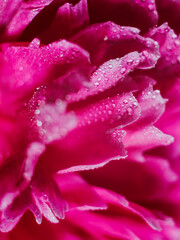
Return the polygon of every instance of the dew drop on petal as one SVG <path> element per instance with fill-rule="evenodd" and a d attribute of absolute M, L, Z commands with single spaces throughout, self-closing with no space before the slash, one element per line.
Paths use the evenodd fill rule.
<path fill-rule="evenodd" d="M 107 41 L 108 40 L 108 36 L 107 35 L 104 37 L 104 41 Z"/>
<path fill-rule="evenodd" d="M 154 10 L 154 6 L 151 4 L 149 5 L 148 6 L 148 10 L 153 11 Z"/>
<path fill-rule="evenodd" d="M 126 72 L 124 71 L 127 69 L 123 68 L 120 70 L 121 75 L 122 74 Z"/>
<path fill-rule="evenodd" d="M 36 123 L 38 127 L 41 127 L 42 126 L 42 122 L 38 120 L 37 121 Z"/>
<path fill-rule="evenodd" d="M 180 40 L 178 39 L 174 41 L 176 46 L 180 46 Z"/>

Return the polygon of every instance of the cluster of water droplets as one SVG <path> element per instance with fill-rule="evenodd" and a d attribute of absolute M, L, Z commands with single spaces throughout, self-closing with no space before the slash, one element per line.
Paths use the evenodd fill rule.
<path fill-rule="evenodd" d="M 66 105 L 61 99 L 57 99 L 54 104 L 46 104 L 42 106 L 35 110 L 35 114 L 36 124 L 39 129 L 39 133 L 41 137 L 47 143 L 48 143 L 55 140 L 60 139 L 66 135 L 68 131 L 69 130 L 73 129 L 76 125 L 76 119 L 73 113 L 65 113 Z"/>
<path fill-rule="evenodd" d="M 109 129 L 110 128 L 116 127 L 121 125 L 121 127 L 128 122 L 130 122 L 136 115 L 138 111 L 138 110 L 135 109 L 139 106 L 136 100 L 133 96 L 132 94 L 118 94 L 112 97 L 108 97 L 87 107 L 81 113 L 79 119 L 80 119 L 79 123 L 79 127 L 88 125 L 92 125 L 93 127 L 98 126 L 99 130 L 101 128 Z"/>
<path fill-rule="evenodd" d="M 126 75 L 130 72 L 139 64 L 140 60 L 139 55 L 137 52 L 133 52 L 133 53 L 128 54 L 122 58 L 120 58 L 112 59 L 106 62 L 95 71 L 91 78 L 92 83 L 94 86 L 96 92 L 97 90 L 101 92 L 111 87 L 116 85 L 118 81 L 122 81 Z"/>

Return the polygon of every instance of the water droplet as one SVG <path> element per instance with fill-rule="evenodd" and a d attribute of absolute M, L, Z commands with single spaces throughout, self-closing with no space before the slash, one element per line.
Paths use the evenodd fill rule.
<path fill-rule="evenodd" d="M 108 112 L 109 115 L 112 115 L 112 111 L 110 109 Z"/>
<path fill-rule="evenodd" d="M 40 110 L 38 108 L 36 111 L 35 109 L 35 114 L 38 114 L 36 115 L 40 114 Z"/>
<path fill-rule="evenodd" d="M 136 107 L 138 106 L 138 103 L 137 102 L 133 102 L 133 106 Z"/>
<path fill-rule="evenodd" d="M 43 194 L 45 195 L 43 197 L 45 201 L 48 201 L 48 197 L 47 194 Z"/>
<path fill-rule="evenodd" d="M 108 36 L 107 35 L 104 37 L 104 41 L 107 41 L 108 40 Z"/>
<path fill-rule="evenodd" d="M 172 35 L 173 40 L 174 39 L 178 37 L 177 36 L 174 32 Z"/>
<path fill-rule="evenodd" d="M 126 72 L 124 71 L 127 69 L 123 68 L 120 70 L 121 75 L 122 74 Z"/>
<path fill-rule="evenodd" d="M 113 132 L 112 136 L 115 137 L 117 136 L 117 133 L 115 132 Z"/>
<path fill-rule="evenodd" d="M 38 120 L 37 121 L 36 123 L 38 127 L 41 127 L 42 126 L 42 122 Z"/>
<path fill-rule="evenodd" d="M 154 7 L 151 3 L 149 6 L 148 4 L 148 9 L 151 11 L 155 10 L 154 9 Z"/>
<path fill-rule="evenodd" d="M 159 91 L 158 89 L 153 92 L 156 94 L 160 94 L 160 89 Z"/>
<path fill-rule="evenodd" d="M 127 62 L 129 65 L 134 61 L 132 59 L 128 59 Z"/>
<path fill-rule="evenodd" d="M 176 46 L 180 46 L 180 40 L 178 39 L 174 41 Z"/>
<path fill-rule="evenodd" d="M 132 108 L 130 107 L 127 109 L 128 115 L 131 115 L 132 113 Z"/>

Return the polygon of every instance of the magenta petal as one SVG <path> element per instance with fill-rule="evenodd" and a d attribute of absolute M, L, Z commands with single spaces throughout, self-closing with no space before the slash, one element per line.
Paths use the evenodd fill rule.
<path fill-rule="evenodd" d="M 149 33 L 148 35 L 152 38 L 159 43 L 160 49 L 161 57 L 159 61 L 157 66 L 159 69 L 168 67 L 170 64 L 174 64 L 172 65 L 179 63 L 178 58 L 179 55 L 180 57 L 180 40 L 178 36 L 174 33 L 173 29 L 170 28 L 167 23 L 166 23 L 156 28 L 152 29 Z"/>
<path fill-rule="evenodd" d="M 0 210 L 2 210 L 6 209 L 8 205 L 10 205 L 13 201 L 25 188 L 31 180 L 35 169 L 35 167 L 39 157 L 45 149 L 45 147 L 42 143 L 34 142 L 27 147 L 26 154 L 26 156 L 23 160 L 20 156 L 18 160 L 16 159 L 12 160 L 5 166 L 1 169 L 0 180 L 3 184 L 1 184 L 0 189 L 1 194 L 0 197 Z"/>
<path fill-rule="evenodd" d="M 180 9 L 180 3 L 179 1 L 169 0 L 160 0 L 156 1 L 158 13 L 159 15 L 159 23 L 161 24 L 165 22 L 169 22 L 167 23 L 178 33 L 180 33 L 180 24 L 179 26 L 180 18 L 180 13 L 179 15 Z"/>
<path fill-rule="evenodd" d="M 165 134 L 155 127 L 153 126 L 147 126 L 143 128 L 136 129 L 136 131 L 132 130 L 128 130 L 126 131 L 126 135 L 124 139 L 124 143 L 127 148 L 140 149 L 142 152 L 142 150 L 146 150 L 159 146 L 166 145 L 164 146 L 171 144 L 174 140 L 174 138 L 172 136 Z"/>
<path fill-rule="evenodd" d="M 168 91 L 169 87 L 173 85 L 174 81 L 177 79 L 180 74 L 180 70 L 179 66 L 180 60 L 180 37 L 175 34 L 173 30 L 169 27 L 167 23 L 166 23 L 156 28 L 155 28 L 150 31 L 148 35 L 152 38 L 159 43 L 160 48 L 159 48 L 161 56 L 157 63 L 156 68 L 151 71 L 153 76 L 155 80 L 158 80 L 158 84 L 160 84 L 159 88 L 164 92 Z M 166 84 L 164 84 L 164 81 L 166 81 Z"/>
<path fill-rule="evenodd" d="M 27 155 L 25 160 L 24 161 L 24 167 L 23 176 L 28 183 L 32 178 L 36 164 L 40 155 L 44 152 L 45 148 L 45 145 L 41 143 L 36 142 L 32 142 L 34 143 L 31 143 L 27 150 Z"/>
<path fill-rule="evenodd" d="M 117 194 L 113 192 L 109 191 L 105 189 L 95 187 L 95 189 L 100 196 L 105 200 L 107 204 L 114 204 L 120 207 L 120 208 L 124 208 L 124 211 L 131 212 L 131 214 L 134 214 L 138 216 L 144 220 L 151 228 L 160 231 L 161 229 L 161 227 L 159 222 L 157 218 L 149 211 L 139 205 L 136 204 L 128 201 L 120 195 Z"/>
<path fill-rule="evenodd" d="M 61 191 L 62 195 L 66 200 L 68 202 L 69 208 L 70 209 L 76 208 L 80 210 L 94 210 L 105 209 L 107 208 L 106 204 L 102 201 L 99 195 L 94 191 L 92 187 L 85 182 L 85 180 L 78 175 L 74 173 L 70 173 L 66 174 L 58 174 L 54 177 Z"/>
<path fill-rule="evenodd" d="M 35 111 L 36 117 L 36 123 L 39 133 L 41 140 L 46 143 L 49 143 L 55 140 L 58 140 L 66 136 L 67 133 L 76 127 L 77 123 L 76 116 L 72 113 L 65 113 L 65 104 L 64 102 L 60 100 L 56 100 L 56 104 L 46 104 L 42 106 Z"/>
<path fill-rule="evenodd" d="M 2 49 L 4 53 L 2 56 L 4 65 L 1 65 L 0 72 L 4 77 L 0 80 L 2 92 L 1 100 L 4 108 L 12 103 L 12 102 L 29 95 L 33 93 L 38 86 L 42 84 L 45 84 L 62 76 L 68 72 L 70 67 L 72 72 L 75 70 L 90 68 L 89 57 L 87 52 L 76 45 L 66 41 L 62 39 L 62 41 L 52 43 L 47 46 L 37 47 L 37 41 L 33 41 L 28 47 L 22 46 L 7 46 L 2 45 Z M 9 97 L 7 100 L 7 95 Z"/>
<path fill-rule="evenodd" d="M 165 110 L 165 105 L 167 101 L 166 99 L 163 99 L 161 95 L 159 90 L 153 90 L 153 89 L 152 85 L 150 85 L 137 95 L 137 100 L 141 109 L 141 115 L 139 119 L 134 124 L 130 126 L 130 128 L 137 127 L 137 126 L 141 127 L 145 125 L 152 124 L 158 120 L 164 112 Z"/>
<path fill-rule="evenodd" d="M 51 222 L 54 223 L 58 223 L 60 219 L 64 218 L 64 211 L 67 211 L 67 205 L 60 194 L 59 189 L 57 185 L 51 177 L 50 177 L 43 171 L 38 167 L 32 181 L 29 186 L 29 187 L 24 190 L 18 197 L 14 199 L 13 203 L 10 205 L 2 212 L 0 224 L 0 230 L 3 232 L 7 232 L 11 230 L 18 222 L 24 213 L 29 209 L 33 213 L 37 223 L 40 224 L 42 221 L 42 215 Z"/>
<path fill-rule="evenodd" d="M 111 212 L 108 212 L 107 216 L 104 212 L 98 214 L 95 212 L 83 212 L 73 211 L 75 212 L 70 212 L 70 213 L 67 217 L 70 221 L 74 223 L 77 228 L 77 232 L 73 235 L 79 235 L 78 232 L 79 228 L 82 230 L 86 229 L 85 230 L 85 237 L 88 233 L 88 236 L 90 236 L 90 239 L 96 239 L 100 240 L 111 239 L 121 239 L 136 240 L 140 240 L 131 230 L 125 223 L 124 225 L 124 219 L 118 219 L 116 214 L 117 213 L 113 212 L 111 217 Z"/>
<path fill-rule="evenodd" d="M 3 214 L 3 218 L 1 215 L 0 230 L 3 232 L 7 232 L 13 229 L 20 219 L 26 210 L 28 209 L 32 211 L 36 217 L 37 222 L 38 222 L 42 221 L 42 217 L 41 213 L 35 203 L 30 192 L 27 190 L 23 192 L 20 197 L 18 197 L 14 200 L 13 204 L 8 207 Z"/>
<path fill-rule="evenodd" d="M 2 165 L 6 158 L 7 159 L 10 155 L 10 154 L 16 150 L 16 147 L 14 142 L 17 142 L 18 136 L 19 136 L 18 125 L 17 121 L 14 119 L 8 117 L 10 116 L 2 116 L 4 115 L 0 113 L 1 117 L 0 115 L 0 165 Z M 1 109 L 0 111 L 1 113 Z"/>
<path fill-rule="evenodd" d="M 138 66 L 142 59 L 140 54 L 137 52 L 132 52 L 119 59 L 120 58 L 110 60 L 101 65 L 92 75 L 91 78 L 91 86 L 88 90 L 88 88 L 83 88 L 77 93 L 71 94 L 67 96 L 67 99 L 68 103 L 86 99 L 87 97 L 95 95 L 104 91 L 114 86 L 115 86 L 119 83 L 120 86 L 119 93 L 124 91 L 123 86 L 127 86 L 128 84 L 124 78 L 132 71 Z"/>
<path fill-rule="evenodd" d="M 21 35 L 24 30 L 36 15 L 43 10 L 46 6 L 52 2 L 52 0 L 38 1 L 40 0 L 36 1 L 32 0 L 33 1 L 13 1 L 13 5 L 10 0 L 11 3 L 6 5 L 4 9 L 4 14 L 6 18 L 11 16 L 11 17 L 7 23 L 6 22 L 6 27 L 4 32 L 1 40 L 7 40 L 5 41 L 12 40 L 16 40 Z M 7 16 L 7 12 L 6 8 L 8 8 L 8 14 Z M 9 16 L 8 15 L 11 13 L 11 15 Z"/>
<path fill-rule="evenodd" d="M 37 167 L 34 177 L 30 186 L 31 188 L 32 195 L 35 201 L 37 206 L 41 212 L 44 217 L 48 219 L 51 222 L 57 223 L 59 218 L 61 219 L 64 218 L 64 213 L 68 208 L 67 204 L 62 197 L 58 187 L 54 180 L 39 167 L 38 169 Z"/>
<path fill-rule="evenodd" d="M 18 9 L 22 3 L 24 1 L 20 0 L 12 2 L 11 0 L 10 1 L 2 0 L 0 3 L 1 14 L 0 15 L 0 32 L 2 32 L 5 28 L 7 25 L 11 20 L 16 13 Z"/>
<path fill-rule="evenodd" d="M 78 44 L 90 52 L 91 59 L 94 64 L 99 65 L 108 60 L 123 56 L 131 52 L 137 51 L 140 52 L 147 51 L 144 54 L 144 59 L 150 59 L 145 61 L 144 67 L 153 67 L 159 57 L 158 46 L 157 42 L 153 41 L 152 39 L 143 37 L 139 35 L 139 30 L 135 28 L 129 27 L 122 27 L 112 22 L 107 22 L 100 24 L 96 24 L 89 27 L 80 32 L 71 39 L 74 42 Z"/>
<path fill-rule="evenodd" d="M 176 184 L 178 180 L 178 176 L 169 163 L 167 159 L 163 159 L 158 157 L 149 157 L 145 155 L 142 162 L 136 162 L 129 157 L 126 159 L 119 161 L 114 161 L 108 164 L 102 168 L 96 169 L 92 172 L 83 172 L 83 176 L 89 183 L 103 187 L 114 191 L 120 193 L 128 198 L 129 200 L 146 204 L 153 204 L 153 202 L 159 201 L 162 203 L 168 202 L 167 194 L 172 196 L 170 189 L 173 189 Z M 179 198 L 176 194 L 176 199 L 180 199 Z M 173 201 L 175 202 L 175 198 Z"/>
<path fill-rule="evenodd" d="M 134 121 L 139 117 L 140 111 L 137 102 L 132 93 L 126 93 L 128 94 L 117 95 L 103 99 L 97 99 L 91 103 L 87 101 L 85 106 L 74 111 L 78 120 L 77 127 L 68 134 L 62 140 L 58 141 L 47 147 L 47 151 L 41 157 L 42 164 L 48 169 L 54 172 L 60 170 L 67 171 L 75 171 L 88 169 L 92 169 L 96 167 L 101 166 L 113 159 L 118 159 L 126 157 L 126 153 L 123 144 L 123 140 L 124 133 L 119 135 L 118 141 L 112 137 L 111 129 L 117 127 L 122 127 L 127 125 Z M 60 161 L 60 159 L 66 159 L 66 161 Z M 94 147 L 94 140 L 96 140 L 96 144 Z M 50 163 L 49 159 L 53 159 Z"/>
<path fill-rule="evenodd" d="M 22 37 L 22 39 L 31 39 L 36 36 L 40 38 L 43 43 L 47 43 L 52 42 L 61 38 L 68 38 L 78 31 L 84 28 L 88 25 L 89 21 L 89 16 L 88 11 L 87 0 L 81 0 L 75 4 L 69 3 L 67 2 L 63 5 L 58 8 L 59 9 L 55 11 L 53 18 L 50 23 L 48 21 L 47 23 L 43 25 L 45 29 L 45 31 L 41 31 L 44 30 L 40 28 L 38 32 L 37 30 L 38 26 L 42 26 L 41 22 L 46 22 L 45 15 L 45 13 L 40 16 L 39 14 L 39 18 L 35 19 L 25 31 Z"/>
<path fill-rule="evenodd" d="M 134 1 L 130 0 L 98 0 L 98 2 L 95 0 L 89 0 L 89 4 L 90 20 L 91 23 L 98 22 L 105 22 L 109 20 L 113 21 L 121 25 L 132 26 L 138 27 L 139 28 L 143 31 L 147 31 L 152 26 L 157 24 L 158 15 L 157 14 L 156 8 L 156 4 L 155 0 L 145 0 L 147 1 L 138 0 Z"/>

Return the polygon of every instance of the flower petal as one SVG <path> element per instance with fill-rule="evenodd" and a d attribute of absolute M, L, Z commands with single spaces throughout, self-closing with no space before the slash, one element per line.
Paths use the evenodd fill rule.
<path fill-rule="evenodd" d="M 144 68 L 149 68 L 154 66 L 156 62 L 159 57 L 158 46 L 157 42 L 153 41 L 152 39 L 143 37 L 139 35 L 139 29 L 128 27 L 120 26 L 112 22 L 105 22 L 107 23 L 96 24 L 89 27 L 78 33 L 77 35 L 73 36 L 71 40 L 90 52 L 92 62 L 99 65 L 108 60 L 123 56 L 131 52 L 137 51 L 140 52 L 146 51 L 144 58 L 149 60 L 144 61 Z M 138 67 L 142 68 L 143 64 Z"/>
<path fill-rule="evenodd" d="M 125 146 L 128 148 L 139 149 L 142 151 L 145 150 L 143 151 L 159 146 L 168 145 L 172 143 L 174 140 L 174 138 L 172 136 L 165 134 L 155 127 L 153 126 L 147 126 L 143 128 L 136 129 L 136 131 L 132 130 L 126 130 L 126 135 L 124 139 Z"/>
<path fill-rule="evenodd" d="M 3 18 L 5 15 L 6 23 L 6 28 L 4 28 L 4 32 L 1 36 L 1 41 L 3 41 L 16 40 L 22 33 L 27 26 L 38 13 L 40 12 L 48 5 L 53 1 L 51 0 L 47 0 L 43 1 L 43 2 L 39 0 L 37 1 L 31 0 L 33 1 L 22 1 L 18 0 L 20 1 L 13 1 L 13 5 L 11 1 L 2 1 L 2 2 L 4 6 L 4 2 L 6 2 L 4 9 L 4 14 L 2 15 L 1 24 L 4 22 Z"/>
<path fill-rule="evenodd" d="M 166 93 L 180 75 L 180 66 L 179 68 L 180 62 L 180 37 L 175 34 L 173 30 L 169 27 L 167 23 L 166 23 L 156 28 L 152 29 L 149 33 L 148 35 L 152 38 L 159 43 L 161 56 L 157 63 L 156 68 L 151 70 L 151 73 L 154 79 L 157 80 L 158 86 L 159 90 L 160 88 L 166 97 Z M 163 83 L 166 81 L 166 84 Z"/>
<path fill-rule="evenodd" d="M 159 16 L 159 23 L 162 24 L 165 22 L 168 22 L 173 29 L 178 33 L 180 33 L 180 25 L 179 27 L 180 17 L 179 13 L 180 11 L 180 3 L 179 1 L 169 0 L 159 0 L 157 1 L 156 2 L 157 8 Z"/>
<path fill-rule="evenodd" d="M 1 87 L 1 106 L 6 109 L 8 107 L 8 103 L 12 108 L 13 102 L 30 95 L 31 97 L 35 90 L 39 85 L 48 83 L 68 73 L 70 68 L 72 73 L 74 70 L 85 69 L 89 69 L 90 65 L 88 56 L 87 52 L 76 45 L 68 42 L 64 40 L 60 40 L 62 41 L 52 43 L 47 46 L 38 47 L 34 45 L 34 40 L 28 47 L 22 46 L 2 46 L 2 50 L 4 51 L 3 58 L 4 65 L 1 65 L 0 72 L 3 76 L 0 81 Z M 89 70 L 85 71 L 86 71 L 89 76 Z"/>
<path fill-rule="evenodd" d="M 56 104 L 46 104 L 42 106 L 35 111 L 36 113 L 36 122 L 39 134 L 40 139 L 46 144 L 51 142 L 55 140 L 58 140 L 66 136 L 67 133 L 76 127 L 77 121 L 75 115 L 72 113 L 65 113 L 64 104 L 61 100 L 57 101 L 56 100 Z"/>
<path fill-rule="evenodd" d="M 83 99 L 83 100 L 90 96 L 97 95 L 97 94 L 116 86 L 119 90 L 118 92 L 120 93 L 124 91 L 130 91 L 131 89 L 130 85 L 132 86 L 125 77 L 138 66 L 142 59 L 141 56 L 138 52 L 132 52 L 119 59 L 120 58 L 110 60 L 101 65 L 92 75 L 91 78 L 91 88 L 89 88 L 85 87 L 80 89 L 79 92 L 70 94 L 66 97 L 68 103 L 75 102 L 76 102 Z"/>
<path fill-rule="evenodd" d="M 152 26 L 157 24 L 158 14 L 157 16 L 156 6 L 156 2 L 153 0 L 148 0 L 144 1 L 140 0 L 133 1 L 129 0 L 99 0 L 98 2 L 94 0 L 89 0 L 89 4 L 90 20 L 91 23 L 98 22 L 104 22 L 108 20 L 114 21 L 115 22 L 121 25 L 132 26 L 134 26 L 140 28 L 143 32 L 148 30 Z"/>
<path fill-rule="evenodd" d="M 66 1 L 67 2 L 60 6 L 57 5 L 59 4 L 54 4 L 54 9 L 53 11 L 53 6 L 46 7 L 46 11 L 40 13 L 29 25 L 25 30 L 21 38 L 23 40 L 30 40 L 36 37 L 40 38 L 41 42 L 45 43 L 49 43 L 63 38 L 68 38 L 74 34 L 75 33 L 84 28 L 88 25 L 89 21 L 89 16 L 88 11 L 87 0 L 79 0 L 78 2 L 73 4 Z M 48 19 L 49 21 L 47 23 L 47 16 L 48 14 Z M 52 15 L 51 18 L 53 19 L 50 19 L 50 14 Z M 43 25 L 43 30 L 42 28 Z"/>
<path fill-rule="evenodd" d="M 74 109 L 78 122 L 77 127 L 68 134 L 61 140 L 55 142 L 47 147 L 47 151 L 42 156 L 40 160 L 44 166 L 52 172 L 60 170 L 67 171 L 76 171 L 94 168 L 103 165 L 111 160 L 127 157 L 122 143 L 123 134 L 119 135 L 119 141 L 115 140 L 115 142 L 111 136 L 110 131 L 113 128 L 120 126 L 122 127 L 127 125 L 134 121 L 138 118 L 140 113 L 136 99 L 133 97 L 132 93 L 126 93 L 128 94 L 117 95 L 103 99 L 95 99 L 91 102 L 85 102 L 85 106 L 80 107 L 79 103 L 77 110 L 74 105 Z M 96 138 L 96 144 L 94 147 L 94 141 Z M 59 159 L 66 159 L 66 161 L 62 160 Z M 127 101 L 127 103 L 123 103 Z"/>
<path fill-rule="evenodd" d="M 69 173 L 65 174 L 58 174 L 54 177 L 61 191 L 63 197 L 65 198 L 68 203 L 69 209 L 73 209 L 75 208 L 81 210 L 93 210 L 106 209 L 107 207 L 105 203 L 103 202 L 99 196 L 87 182 L 77 174 L 73 173 Z"/>

